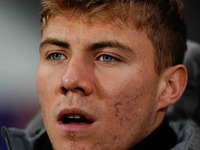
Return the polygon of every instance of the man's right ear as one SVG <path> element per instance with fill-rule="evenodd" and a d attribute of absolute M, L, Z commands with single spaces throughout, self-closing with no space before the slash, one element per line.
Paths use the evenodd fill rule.
<path fill-rule="evenodd" d="M 158 101 L 157 110 L 159 110 L 164 109 L 173 104 L 177 102 L 183 93 L 185 89 L 187 82 L 187 71 L 184 65 L 175 65 L 177 66 L 173 66 L 165 70 L 161 76 L 159 83 L 158 92 Z"/>

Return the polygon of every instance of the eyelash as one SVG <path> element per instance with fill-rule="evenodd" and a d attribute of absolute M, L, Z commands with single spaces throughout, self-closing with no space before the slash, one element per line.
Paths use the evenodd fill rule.
<path fill-rule="evenodd" d="M 98 60 L 108 63 L 118 61 L 120 60 L 110 55 L 106 54 L 101 54 L 103 55 L 98 56 Z M 112 60 L 108 61 L 110 60 L 107 61 L 106 62 L 105 57 L 108 57 L 106 59 L 110 59 L 109 58 Z M 102 58 L 103 56 L 104 58 Z"/>
<path fill-rule="evenodd" d="M 98 55 L 97 60 L 107 63 L 111 63 L 120 61 L 121 60 L 109 54 L 99 54 L 99 57 Z M 66 56 L 61 53 L 57 52 L 53 52 L 47 55 L 47 59 L 53 61 L 59 61 L 67 58 L 66 57 Z M 57 59 L 51 57 L 54 57 L 55 53 L 56 55 L 60 55 L 61 58 Z M 105 56 L 106 58 L 107 59 L 111 59 L 109 60 L 105 60 Z M 63 57 L 65 58 L 62 58 Z"/>
<path fill-rule="evenodd" d="M 62 54 L 57 52 L 53 52 L 55 53 L 51 53 L 47 55 L 47 59 L 53 61 L 57 61 L 61 60 L 66 59 L 66 57 L 65 55 Z M 56 54 L 56 55 L 60 55 L 61 59 L 60 57 L 60 59 L 55 59 L 51 58 Z M 65 57 L 65 58 L 63 58 L 61 57 Z"/>

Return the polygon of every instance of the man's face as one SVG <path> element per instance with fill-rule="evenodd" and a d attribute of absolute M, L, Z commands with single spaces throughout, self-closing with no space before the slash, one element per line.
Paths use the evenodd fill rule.
<path fill-rule="evenodd" d="M 37 77 L 37 89 L 41 105 L 42 114 L 45 126 L 48 134 L 55 150 L 106 150 L 127 149 L 139 142 L 154 130 L 157 110 L 157 92 L 158 76 L 155 71 L 154 58 L 154 48 L 144 32 L 136 30 L 134 27 L 120 26 L 115 23 L 108 23 L 99 21 L 88 24 L 83 20 L 71 20 L 63 16 L 57 16 L 50 19 L 47 26 L 43 29 L 42 40 L 40 51 L 40 60 Z"/>

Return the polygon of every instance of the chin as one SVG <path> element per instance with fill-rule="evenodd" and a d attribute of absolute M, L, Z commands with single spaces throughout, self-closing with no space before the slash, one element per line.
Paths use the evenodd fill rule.
<path fill-rule="evenodd" d="M 102 146 L 101 148 L 99 143 L 99 145 L 94 145 L 81 143 L 73 141 L 74 142 L 67 143 L 69 144 L 57 145 L 53 146 L 53 150 L 103 150 Z"/>

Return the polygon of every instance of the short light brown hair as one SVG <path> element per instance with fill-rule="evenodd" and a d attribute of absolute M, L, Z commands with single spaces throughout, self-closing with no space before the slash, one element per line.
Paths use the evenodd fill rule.
<path fill-rule="evenodd" d="M 52 16 L 61 14 L 70 15 L 70 17 L 76 16 L 85 16 L 89 18 L 102 19 L 109 21 L 113 21 L 120 20 L 126 24 L 133 24 L 139 30 L 143 30 L 151 41 L 155 49 L 155 68 L 158 74 L 168 67 L 183 63 L 184 55 L 186 48 L 186 27 L 183 18 L 183 6 L 180 0 L 42 0 L 43 8 L 41 15 L 41 22 L 42 28 L 48 23 L 48 19 Z"/>

